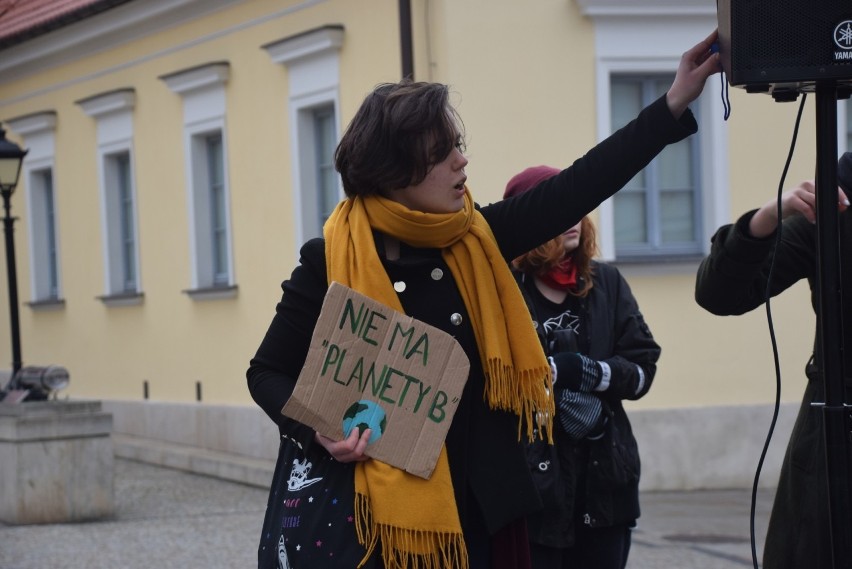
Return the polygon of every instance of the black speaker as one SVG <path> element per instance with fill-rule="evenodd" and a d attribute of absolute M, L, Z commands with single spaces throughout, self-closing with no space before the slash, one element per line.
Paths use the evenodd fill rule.
<path fill-rule="evenodd" d="M 843 85 L 852 84 L 852 0 L 717 0 L 719 47 L 723 68 L 732 86 L 742 87 L 751 92 L 809 91 L 820 80 L 833 80 Z"/>

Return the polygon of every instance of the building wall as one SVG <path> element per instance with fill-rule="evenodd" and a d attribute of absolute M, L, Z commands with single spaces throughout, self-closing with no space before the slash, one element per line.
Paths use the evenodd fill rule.
<path fill-rule="evenodd" d="M 193 401 L 196 381 L 202 382 L 204 400 L 212 402 L 249 403 L 244 376 L 249 360 L 260 341 L 280 295 L 279 285 L 296 263 L 289 134 L 287 67 L 274 63 L 262 46 L 324 25 L 345 22 L 347 29 L 341 65 L 341 106 L 349 117 L 365 94 L 378 81 L 395 79 L 398 73 L 396 13 L 391 2 L 372 2 L 369 16 L 349 2 L 231 2 L 203 18 L 167 27 L 131 42 L 36 73 L 0 87 L 0 116 L 10 119 L 49 109 L 57 113 L 55 175 L 64 306 L 50 310 L 21 309 L 23 357 L 27 364 L 61 363 L 70 369 L 73 381 L 67 393 L 71 397 L 141 398 L 143 381 L 148 381 L 151 399 Z M 196 301 L 183 293 L 191 284 L 181 96 L 171 91 L 160 76 L 218 61 L 230 63 L 230 76 L 225 87 L 227 141 L 236 297 L 220 300 Z M 135 90 L 133 150 L 137 198 L 140 270 L 144 301 L 136 306 L 109 307 L 95 298 L 105 293 L 97 158 L 97 121 L 83 112 L 76 101 L 126 87 Z M 29 302 L 26 232 L 19 221 L 17 236 L 20 298 Z M 14 212 L 26 220 L 26 187 L 22 184 L 14 199 Z M 371 61 L 371 74 L 357 73 L 361 61 Z M 391 30 L 388 34 L 374 33 L 375 27 Z"/>
<path fill-rule="evenodd" d="M 96 22 L 84 22 L 8 50 L 0 67 L 0 121 L 55 111 L 55 178 L 63 305 L 50 308 L 21 307 L 23 359 L 27 365 L 61 364 L 70 369 L 72 382 L 62 397 L 141 401 L 146 380 L 151 400 L 179 404 L 196 400 L 196 382 L 201 382 L 204 404 L 251 406 L 244 372 L 272 317 L 282 281 L 297 263 L 298 242 L 291 116 L 289 112 L 290 68 L 274 61 L 264 46 L 327 25 L 343 25 L 345 35 L 339 52 L 338 133 L 342 130 L 375 84 L 400 78 L 398 4 L 392 0 L 214 0 L 137 1 L 108 12 L 111 19 L 138 10 L 139 22 L 119 33 L 98 35 Z M 660 1 L 657 12 L 630 11 L 630 2 L 544 0 L 522 4 L 511 0 L 412 0 L 415 78 L 448 83 L 468 133 L 469 184 L 479 203 L 499 200 L 505 180 L 525 166 L 544 163 L 565 167 L 603 136 L 607 102 L 600 97 L 601 74 L 615 60 L 630 63 L 630 53 L 674 73 L 680 54 L 713 30 L 716 19 L 712 0 Z M 675 262 L 621 266 L 663 351 L 653 390 L 630 409 L 672 411 L 671 417 L 688 420 L 682 409 L 771 405 L 775 397 L 775 374 L 765 311 L 734 318 L 715 317 L 698 308 L 692 297 L 697 259 Z M 225 299 L 195 300 L 185 293 L 192 281 L 185 171 L 182 99 L 160 77 L 214 62 L 228 62 L 230 73 L 225 84 L 227 153 L 236 295 Z M 730 89 L 731 118 L 722 120 L 719 76 L 714 76 L 699 101 L 702 132 L 709 132 L 706 194 L 717 206 L 705 229 L 707 245 L 715 227 L 775 197 L 799 103 L 775 103 L 767 96 Z M 143 301 L 133 306 L 108 306 L 96 298 L 104 293 L 104 268 L 97 158 L 97 121 L 82 110 L 79 100 L 128 87 L 134 90 L 133 145 Z M 814 319 L 805 285 L 800 284 L 771 303 L 782 371 L 781 402 L 797 402 L 803 387 L 802 369 L 812 347 Z M 23 303 L 31 301 L 27 186 L 24 181 L 13 198 L 19 294 Z M 815 151 L 813 100 L 807 104 L 795 157 L 785 186 L 812 176 Z M 0 368 L 10 363 L 8 327 L 0 325 Z M 635 31 L 625 45 L 613 46 L 612 35 L 628 22 Z M 0 268 L 0 297 L 7 297 L 5 265 Z M 0 301 L 0 323 L 9 321 L 8 305 Z M 761 442 L 765 432 L 751 429 L 745 436 Z M 61 41 L 71 42 L 65 48 L 49 53 Z M 606 220 L 606 206 L 593 217 Z M 616 17 L 607 9 L 622 4 Z"/>

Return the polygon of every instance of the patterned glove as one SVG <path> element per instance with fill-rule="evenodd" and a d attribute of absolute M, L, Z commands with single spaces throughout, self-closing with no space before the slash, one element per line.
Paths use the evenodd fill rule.
<path fill-rule="evenodd" d="M 554 355 L 552 359 L 556 369 L 556 374 L 554 382 L 556 388 L 568 389 L 581 392 L 603 391 L 609 385 L 609 366 L 605 363 L 594 360 L 578 353 L 568 352 L 561 352 Z"/>
<path fill-rule="evenodd" d="M 574 391 L 567 389 L 556 389 L 556 396 L 557 418 L 564 429 L 573 439 L 580 440 L 588 437 L 594 438 L 601 433 L 606 422 L 606 416 L 603 412 L 602 403 L 596 395 Z"/>

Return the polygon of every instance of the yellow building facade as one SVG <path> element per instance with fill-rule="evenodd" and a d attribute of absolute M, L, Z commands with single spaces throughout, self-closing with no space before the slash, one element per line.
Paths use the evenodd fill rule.
<path fill-rule="evenodd" d="M 406 61 L 398 0 L 134 0 L 0 50 L 0 119 L 10 138 L 29 150 L 13 202 L 24 365 L 58 364 L 69 368 L 72 383 L 60 396 L 110 401 L 252 407 L 244 372 L 272 317 L 282 282 L 297 264 L 299 244 L 319 233 L 324 214 L 342 195 L 328 154 L 365 96 L 377 83 L 398 81 Z M 466 128 L 469 186 L 481 204 L 500 199 L 506 180 L 533 164 L 569 165 L 672 79 L 682 53 L 717 27 L 713 0 L 606 0 L 410 0 L 413 78 L 447 83 Z M 725 121 L 721 82 L 717 74 L 694 106 L 700 130 L 685 153 L 690 191 L 671 212 L 661 204 L 651 222 L 685 234 L 674 246 L 658 238 L 630 248 L 632 220 L 645 217 L 627 201 L 610 200 L 595 211 L 603 259 L 615 262 L 627 278 L 663 353 L 653 389 L 630 409 L 672 413 L 711 407 L 710 422 L 730 408 L 755 406 L 762 414 L 775 400 L 775 371 L 765 312 L 725 319 L 705 313 L 693 300 L 694 273 L 716 227 L 774 198 L 793 130 L 798 103 L 776 103 L 769 97 L 730 88 L 731 117 Z M 782 371 L 782 403 L 799 401 L 815 320 L 804 284 L 771 303 Z M 812 176 L 815 156 L 813 101 L 807 106 L 787 185 Z M 10 362 L 6 271 L 0 270 L 0 369 Z M 839 104 L 840 149 L 846 149 L 846 105 Z M 686 229 L 668 219 L 679 206 L 691 216 Z"/>

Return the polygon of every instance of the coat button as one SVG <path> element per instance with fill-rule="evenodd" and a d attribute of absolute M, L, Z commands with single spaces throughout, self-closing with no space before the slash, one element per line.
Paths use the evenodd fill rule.
<path fill-rule="evenodd" d="M 405 291 L 406 287 L 406 283 L 403 281 L 395 281 L 393 285 L 394 289 L 397 293 L 401 293 Z"/>
<path fill-rule="evenodd" d="M 458 326 L 462 323 L 463 319 L 460 313 L 453 313 L 450 317 L 450 321 L 454 326 Z"/>
<path fill-rule="evenodd" d="M 442 269 L 438 268 L 436 268 L 431 271 L 431 278 L 436 281 L 442 279 L 444 273 L 443 273 Z"/>
<path fill-rule="evenodd" d="M 538 466 L 539 470 L 543 472 L 548 470 L 549 466 L 549 461 L 543 461 L 538 464 Z"/>

